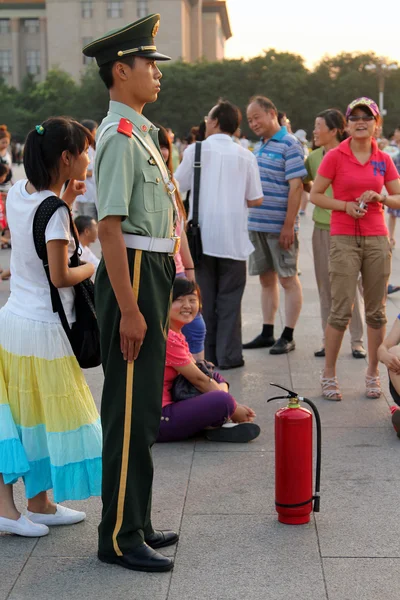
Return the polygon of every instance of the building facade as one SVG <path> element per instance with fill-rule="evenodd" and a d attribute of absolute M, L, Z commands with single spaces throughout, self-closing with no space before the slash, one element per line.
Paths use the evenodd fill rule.
<path fill-rule="evenodd" d="M 181 60 L 191 62 L 204 58 L 210 61 L 223 60 L 225 41 L 232 36 L 226 0 L 45 0 L 0 0 L 0 75 L 8 84 L 19 88 L 25 76 L 29 74 L 39 81 L 43 80 L 51 67 L 58 67 L 70 73 L 77 81 L 91 59 L 83 56 L 81 51 L 83 46 L 107 31 L 121 27 L 151 13 L 160 12 L 162 25 L 157 36 L 157 45 L 174 60 Z"/>

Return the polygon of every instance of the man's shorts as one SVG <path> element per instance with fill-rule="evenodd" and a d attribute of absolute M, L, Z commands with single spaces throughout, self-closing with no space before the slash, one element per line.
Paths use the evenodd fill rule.
<path fill-rule="evenodd" d="M 275 271 L 281 279 L 296 276 L 298 271 L 298 260 L 299 246 L 298 235 L 296 232 L 294 242 L 288 250 L 283 249 L 279 243 L 279 234 L 254 231 L 249 231 L 249 237 L 256 250 L 249 256 L 249 275 L 262 275 L 269 271 Z"/>

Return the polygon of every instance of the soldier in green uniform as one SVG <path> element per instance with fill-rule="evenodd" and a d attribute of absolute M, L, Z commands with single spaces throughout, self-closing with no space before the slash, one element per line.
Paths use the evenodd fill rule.
<path fill-rule="evenodd" d="M 151 521 L 151 502 L 153 471 L 151 449 L 156 439 L 160 423 L 163 380 L 170 294 L 175 272 L 173 256 L 179 242 L 174 235 L 174 188 L 159 149 L 157 130 L 142 114 L 145 103 L 156 101 L 160 88 L 161 73 L 154 61 L 170 59 L 157 51 L 154 41 L 159 25 L 159 15 L 155 14 L 106 34 L 83 48 L 84 55 L 96 58 L 100 75 L 110 93 L 110 108 L 97 133 L 96 175 L 99 219 L 99 234 L 103 255 L 96 277 L 96 305 L 101 337 L 102 362 L 105 376 L 101 412 L 104 441 L 103 456 L 102 520 L 99 529 L 99 558 L 104 562 L 115 563 L 132 570 L 151 571 L 168 571 L 173 568 L 173 561 L 154 550 L 175 543 L 179 536 L 173 531 L 154 531 Z"/>

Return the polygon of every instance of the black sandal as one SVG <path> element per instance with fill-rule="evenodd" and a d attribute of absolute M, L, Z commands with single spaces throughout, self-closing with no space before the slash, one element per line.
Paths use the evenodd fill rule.
<path fill-rule="evenodd" d="M 352 349 L 352 354 L 353 358 L 358 359 L 362 359 L 366 358 L 367 354 L 367 353 L 364 349 L 360 350 L 354 349 L 353 351 Z"/>

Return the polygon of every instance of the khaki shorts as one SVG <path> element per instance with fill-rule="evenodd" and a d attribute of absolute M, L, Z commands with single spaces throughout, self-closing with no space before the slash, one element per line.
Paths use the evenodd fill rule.
<path fill-rule="evenodd" d="M 388 280 L 391 272 L 391 251 L 389 241 L 386 236 L 369 236 L 361 237 L 357 240 L 355 236 L 339 235 L 331 236 L 330 247 L 329 272 L 330 276 L 332 302 L 328 323 L 334 328 L 341 331 L 346 329 L 352 314 L 358 277 L 361 271 L 365 304 L 366 324 L 378 330 L 386 324 L 386 301 Z"/>
<path fill-rule="evenodd" d="M 284 250 L 279 244 L 279 234 L 275 234 L 255 231 L 249 231 L 249 237 L 256 250 L 249 256 L 249 275 L 261 275 L 271 270 L 276 272 L 280 278 L 285 278 L 292 277 L 297 275 L 297 271 L 299 247 L 298 235 L 295 232 L 295 239 L 293 244 L 288 250 Z"/>

